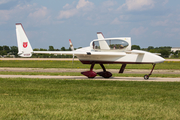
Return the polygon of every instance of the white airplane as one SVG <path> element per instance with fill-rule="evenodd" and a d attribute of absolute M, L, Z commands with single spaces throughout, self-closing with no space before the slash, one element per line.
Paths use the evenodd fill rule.
<path fill-rule="evenodd" d="M 156 54 L 144 51 L 138 50 L 131 50 L 131 38 L 129 37 L 106 38 L 104 38 L 103 34 L 99 31 L 97 34 L 98 39 L 96 39 L 91 42 L 89 47 L 79 48 L 81 49 L 74 50 L 71 40 L 69 40 L 72 51 L 33 51 L 33 50 L 28 39 L 21 23 L 16 23 L 16 31 L 18 47 L 18 55 L 22 57 L 31 57 L 33 53 L 50 54 L 66 54 L 73 55 L 73 60 L 75 55 L 83 64 L 91 64 L 90 70 L 89 71 L 81 72 L 81 73 L 89 78 L 94 78 L 97 74 L 105 78 L 110 78 L 112 75 L 112 73 L 106 70 L 103 64 L 122 64 L 121 69 L 120 67 L 119 73 L 123 73 L 125 68 L 127 64 L 153 64 L 153 67 L 151 71 L 148 75 L 144 75 L 144 79 L 149 79 L 149 77 L 152 73 L 156 63 L 161 63 L 165 61 L 166 60 Z M 103 71 L 97 73 L 93 71 L 94 65 L 96 64 L 100 64 L 101 68 L 102 67 Z"/>

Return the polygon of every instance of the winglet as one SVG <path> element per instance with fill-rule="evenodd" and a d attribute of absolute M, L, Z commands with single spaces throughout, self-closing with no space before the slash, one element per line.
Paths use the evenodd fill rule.
<path fill-rule="evenodd" d="M 73 52 L 74 50 L 74 49 L 73 45 L 71 41 L 71 39 L 69 39 L 70 47 Z"/>
<path fill-rule="evenodd" d="M 97 32 L 97 35 L 98 39 L 104 39 L 104 37 L 102 33 L 103 32 Z"/>
<path fill-rule="evenodd" d="M 27 37 L 23 27 L 21 23 L 16 23 L 16 32 L 18 47 L 18 55 L 22 57 L 31 57 L 32 55 L 32 53 L 33 51 L 29 41 Z"/>

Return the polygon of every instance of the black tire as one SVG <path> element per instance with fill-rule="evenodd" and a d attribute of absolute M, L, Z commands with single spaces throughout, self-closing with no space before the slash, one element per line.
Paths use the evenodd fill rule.
<path fill-rule="evenodd" d="M 149 76 L 148 75 L 144 75 L 144 79 L 147 80 L 149 79 Z"/>

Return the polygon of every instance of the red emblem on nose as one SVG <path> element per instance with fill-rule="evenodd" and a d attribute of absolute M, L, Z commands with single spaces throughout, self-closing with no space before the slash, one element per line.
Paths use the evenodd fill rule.
<path fill-rule="evenodd" d="M 23 47 L 26 48 L 28 44 L 28 42 L 23 42 Z"/>

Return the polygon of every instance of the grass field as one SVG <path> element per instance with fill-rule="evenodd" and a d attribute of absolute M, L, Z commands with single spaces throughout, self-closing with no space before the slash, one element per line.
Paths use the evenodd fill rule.
<path fill-rule="evenodd" d="M 80 120 L 89 119 L 137 119 L 167 119 L 180 119 L 180 83 L 176 82 L 135 82 L 103 81 L 97 81 L 89 80 L 91 81 L 81 80 L 71 80 L 37 79 L 20 79 L 22 78 L 14 79 L 4 79 L 0 78 L 0 119 L 33 119 L 31 120 L 40 119 L 46 120 L 53 119 L 76 119 Z"/>
<path fill-rule="evenodd" d="M 80 69 L 84 68 L 89 69 L 90 67 L 90 65 L 85 65 L 78 61 L 74 61 L 73 65 L 72 62 L 73 61 L 62 61 L 42 60 L 32 61 L 34 60 L 8 60 L 0 60 L 0 67 L 12 67 L 29 68 L 69 68 Z M 156 65 L 155 69 L 171 69 L 180 70 L 180 61 L 165 61 L 164 63 L 160 63 Z M 151 69 L 152 67 L 152 65 L 150 64 L 128 64 L 126 67 L 126 69 Z M 107 64 L 104 66 L 108 69 L 120 69 L 121 65 L 122 64 Z M 95 69 L 101 69 L 100 65 L 95 65 Z"/>
<path fill-rule="evenodd" d="M 77 80 L 69 80 L 47 79 L 35 79 L 13 78 L 0 78 L 0 119 L 36 119 L 40 120 L 59 119 L 76 119 L 80 120 L 89 119 L 138 119 L 180 119 L 180 83 L 176 82 L 132 82 L 109 81 Z M 39 61 L 24 61 L 18 60 L 4 61 L 0 60 L 0 67 L 9 67 L 32 68 L 62 68 L 83 69 L 81 68 L 89 69 L 91 65 L 84 65 L 77 61 L 76 60 L 72 66 L 72 61 Z M 24 72 L 0 71 L 0 74 L 27 75 L 68 75 L 78 76 L 82 74 L 75 72 L 60 72 L 56 73 L 46 72 Z M 155 69 L 162 69 L 179 70 L 180 62 L 168 62 L 161 63 L 156 65 Z M 130 69 L 151 69 L 153 65 L 149 64 L 129 65 L 125 68 Z M 180 74 L 153 74 L 152 77 L 180 77 Z M 115 74 L 112 76 L 139 77 L 145 76 L 143 74 Z M 108 69 L 118 69 L 122 66 L 119 64 L 110 64 L 104 66 Z M 99 65 L 95 65 L 95 69 L 101 69 Z"/>

